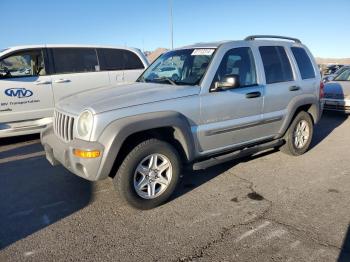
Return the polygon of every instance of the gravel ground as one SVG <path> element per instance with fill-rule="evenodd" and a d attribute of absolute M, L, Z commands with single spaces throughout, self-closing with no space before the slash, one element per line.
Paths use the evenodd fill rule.
<path fill-rule="evenodd" d="M 350 119 L 343 115 L 325 114 L 315 131 L 312 149 L 302 157 L 291 157 L 275 151 L 264 152 L 256 156 L 213 167 L 205 171 L 186 173 L 173 199 L 161 207 L 147 211 L 138 211 L 122 205 L 116 196 L 110 180 L 93 183 L 74 176 L 61 167 L 51 167 L 44 157 L 38 136 L 30 136 L 0 140 L 0 261 L 196 261 L 350 261 L 350 232 L 349 228 L 350 206 Z"/>

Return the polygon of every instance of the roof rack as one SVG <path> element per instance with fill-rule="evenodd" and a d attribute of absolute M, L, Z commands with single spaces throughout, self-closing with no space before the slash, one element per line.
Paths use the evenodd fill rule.
<path fill-rule="evenodd" d="M 295 42 L 297 43 L 301 43 L 301 41 L 300 40 L 296 38 L 280 36 L 272 35 L 252 35 L 247 37 L 243 40 L 249 41 L 250 40 L 254 40 L 258 38 L 264 38 L 281 39 L 290 40 Z"/>

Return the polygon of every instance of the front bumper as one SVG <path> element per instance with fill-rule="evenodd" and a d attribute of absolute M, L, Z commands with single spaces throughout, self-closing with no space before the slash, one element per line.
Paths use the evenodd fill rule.
<path fill-rule="evenodd" d="M 52 124 L 41 133 L 41 142 L 44 147 L 46 154 L 47 159 L 53 166 L 61 164 L 73 173 L 81 177 L 89 180 L 94 181 L 102 179 L 101 177 L 100 168 L 102 161 L 103 154 L 104 150 L 104 146 L 97 142 L 90 142 L 78 139 L 74 139 L 69 142 L 65 142 L 55 135 Z M 73 154 L 74 149 L 89 150 L 100 150 L 101 152 L 100 157 L 86 159 L 77 157 Z"/>
<path fill-rule="evenodd" d="M 335 111 L 347 113 L 350 113 L 350 100 L 331 99 L 326 98 L 324 99 L 323 100 L 324 106 L 324 110 L 331 111 Z"/>

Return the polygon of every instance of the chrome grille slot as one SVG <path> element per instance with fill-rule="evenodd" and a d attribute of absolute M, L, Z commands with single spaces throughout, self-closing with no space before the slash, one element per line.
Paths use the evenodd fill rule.
<path fill-rule="evenodd" d="M 67 115 L 57 111 L 55 111 L 54 114 L 54 122 L 53 120 L 54 126 L 54 131 L 56 135 L 66 142 L 73 140 L 73 139 L 74 117 L 70 116 Z"/>

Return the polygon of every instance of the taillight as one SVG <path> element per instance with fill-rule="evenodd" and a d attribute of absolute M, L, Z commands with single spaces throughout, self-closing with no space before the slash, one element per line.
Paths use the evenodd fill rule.
<path fill-rule="evenodd" d="M 320 99 L 324 98 L 324 84 L 321 80 L 320 84 L 319 97 Z"/>

